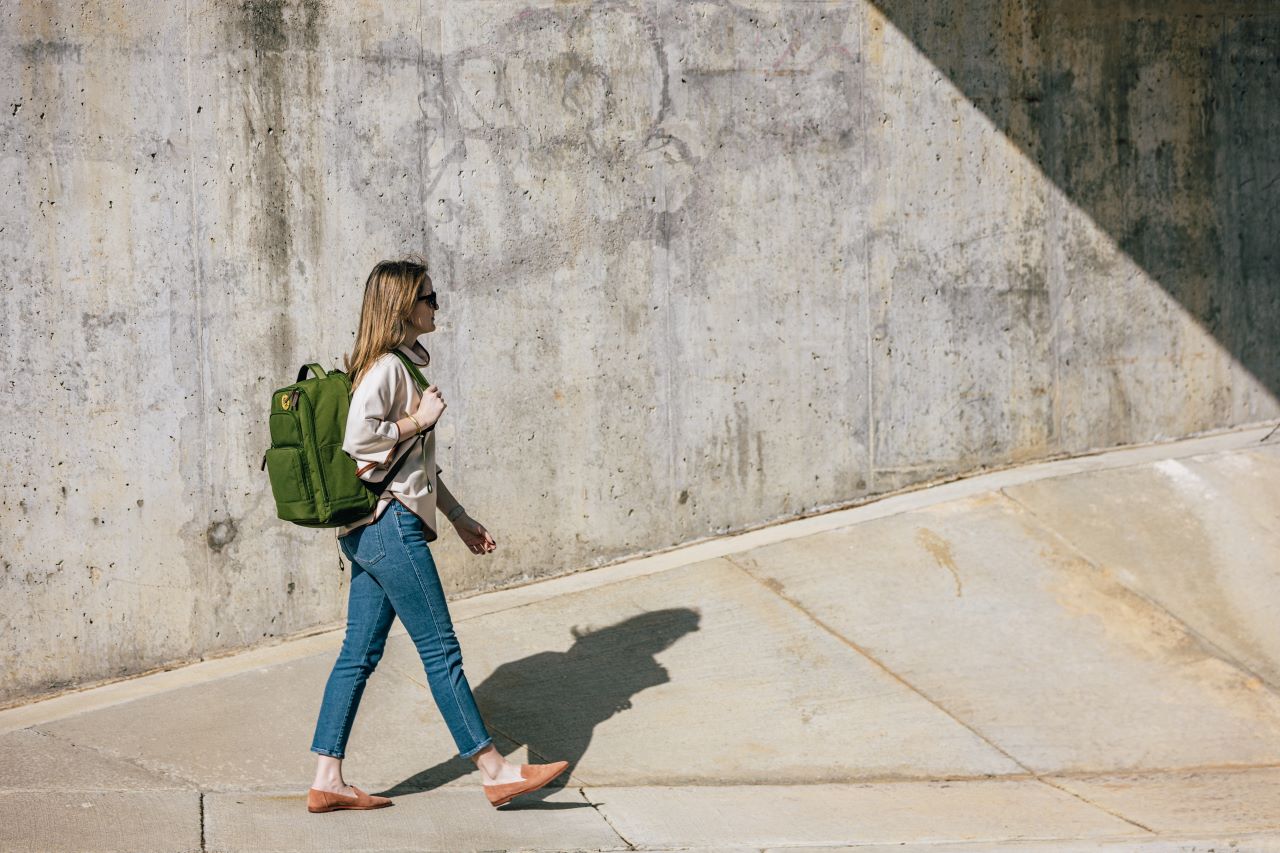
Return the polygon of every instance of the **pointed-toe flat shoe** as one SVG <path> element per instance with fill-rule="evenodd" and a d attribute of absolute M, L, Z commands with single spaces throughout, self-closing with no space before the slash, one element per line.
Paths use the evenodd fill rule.
<path fill-rule="evenodd" d="M 514 797 L 534 791 L 542 787 L 564 772 L 570 763 L 562 760 L 548 764 L 525 764 L 520 767 L 521 776 L 525 777 L 521 781 L 491 785 L 487 784 L 483 785 L 486 796 L 494 807 L 500 807 L 510 802 Z"/>
<path fill-rule="evenodd" d="M 379 808 L 391 805 L 392 802 L 390 798 L 368 794 L 352 784 L 351 789 L 357 792 L 355 796 L 310 788 L 308 794 L 308 812 L 317 813 L 347 809 L 358 810 Z"/>

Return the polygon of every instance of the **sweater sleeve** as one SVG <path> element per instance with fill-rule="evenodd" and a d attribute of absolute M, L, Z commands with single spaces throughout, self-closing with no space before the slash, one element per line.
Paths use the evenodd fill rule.
<path fill-rule="evenodd" d="M 396 373 L 385 369 L 385 365 L 375 364 L 352 393 L 342 448 L 357 464 L 357 475 L 364 479 L 376 468 L 385 468 L 393 457 L 400 438 L 394 409 Z"/>

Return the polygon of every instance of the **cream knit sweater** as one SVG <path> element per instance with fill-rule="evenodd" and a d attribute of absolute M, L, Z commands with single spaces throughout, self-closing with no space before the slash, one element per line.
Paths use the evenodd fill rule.
<path fill-rule="evenodd" d="M 377 519 L 393 498 L 397 499 L 423 520 L 428 542 L 438 538 L 436 519 L 436 477 L 442 470 L 435 460 L 435 430 L 410 436 L 401 442 L 396 422 L 417 409 L 421 394 L 411 374 L 394 354 L 386 353 L 376 360 L 353 392 L 345 429 L 343 450 L 356 461 L 358 477 L 371 482 L 381 482 L 389 469 L 403 456 L 408 456 L 382 495 L 374 512 L 362 519 L 338 529 L 338 535 L 342 536 Z M 423 367 L 427 361 L 416 348 L 401 345 L 400 350 L 416 365 Z"/>

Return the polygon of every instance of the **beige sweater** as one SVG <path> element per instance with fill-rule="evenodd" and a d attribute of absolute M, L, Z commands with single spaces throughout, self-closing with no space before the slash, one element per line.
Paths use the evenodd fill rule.
<path fill-rule="evenodd" d="M 338 535 L 342 536 L 380 517 L 392 499 L 397 499 L 423 520 L 428 542 L 438 538 L 436 519 L 436 477 L 442 470 L 435 460 L 435 430 L 409 436 L 402 442 L 395 422 L 416 410 L 421 394 L 408 370 L 394 354 L 386 353 L 375 361 L 353 392 L 345 429 L 343 450 L 356 461 L 358 477 L 371 482 L 382 482 L 389 470 L 403 455 L 408 457 L 382 495 L 374 512 L 362 519 L 338 529 Z M 403 345 L 399 350 L 420 368 L 427 363 L 420 350 Z"/>

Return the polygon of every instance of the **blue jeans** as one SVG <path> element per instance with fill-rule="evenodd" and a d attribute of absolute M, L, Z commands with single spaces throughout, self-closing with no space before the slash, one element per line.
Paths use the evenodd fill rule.
<path fill-rule="evenodd" d="M 342 757 L 367 679 L 380 661 L 393 619 L 398 616 L 414 643 L 422 660 L 430 689 L 462 757 L 469 758 L 491 743 L 462 667 L 461 653 L 422 519 L 394 499 L 377 520 L 339 538 L 340 548 L 352 563 L 347 626 L 343 645 L 326 684 L 311 751 L 328 756 Z"/>

